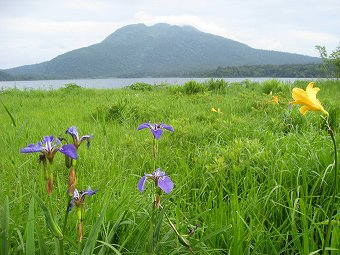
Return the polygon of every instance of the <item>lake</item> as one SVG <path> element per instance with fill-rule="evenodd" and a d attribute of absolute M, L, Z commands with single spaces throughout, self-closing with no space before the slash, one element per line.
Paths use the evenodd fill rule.
<path fill-rule="evenodd" d="M 116 88 L 120 88 L 128 86 L 137 82 L 142 82 L 154 85 L 156 85 L 164 83 L 172 85 L 182 85 L 191 80 L 194 80 L 198 82 L 203 82 L 211 78 L 110 78 L 108 79 L 81 79 L 59 80 L 46 80 L 24 81 L 0 81 L 0 89 L 16 88 L 21 90 L 28 89 L 40 89 L 47 90 L 54 89 L 63 88 L 65 84 L 74 83 L 82 87 L 87 88 L 109 89 Z M 240 82 L 246 80 L 250 80 L 254 82 L 262 82 L 266 80 L 276 79 L 288 83 L 293 82 L 296 80 L 314 80 L 317 78 L 268 78 L 270 77 L 262 78 L 257 77 L 255 78 L 215 78 L 218 79 L 223 79 L 228 82 Z"/>

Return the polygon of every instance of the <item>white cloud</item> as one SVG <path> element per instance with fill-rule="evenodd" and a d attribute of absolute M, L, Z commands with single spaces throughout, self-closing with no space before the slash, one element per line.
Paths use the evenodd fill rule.
<path fill-rule="evenodd" d="M 185 14 L 183 15 L 171 15 L 157 16 L 153 16 L 144 11 L 140 11 L 135 14 L 134 20 L 138 23 L 144 23 L 147 25 L 153 25 L 157 23 L 168 23 L 174 25 L 190 25 L 204 32 L 207 32 L 220 35 L 225 33 L 225 30 L 224 30 L 212 21 L 207 21 L 198 16 L 194 15 Z"/>
<path fill-rule="evenodd" d="M 47 0 L 0 0 L 0 69 L 26 64 L 31 64 L 47 60 L 67 51 L 100 42 L 111 33 L 122 26 L 134 23 L 144 23 L 148 25 L 159 23 L 169 23 L 175 25 L 191 25 L 204 32 L 215 34 L 244 43 L 252 47 L 264 49 L 278 50 L 317 56 L 314 45 L 324 45 L 330 52 L 339 44 L 340 38 L 340 5 L 338 0 L 326 0 L 322 1 L 314 0 L 287 0 L 283 1 L 261 0 L 257 1 L 247 0 L 240 1 L 234 0 L 134 0 L 115 1 L 107 0 L 61 0 L 57 1 Z"/>

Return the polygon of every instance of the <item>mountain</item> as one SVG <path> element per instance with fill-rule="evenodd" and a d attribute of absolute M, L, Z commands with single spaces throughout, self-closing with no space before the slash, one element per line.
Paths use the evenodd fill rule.
<path fill-rule="evenodd" d="M 15 79 L 16 78 L 12 76 L 7 73 L 0 70 L 0 81 L 10 81 Z"/>
<path fill-rule="evenodd" d="M 68 52 L 58 56 L 47 62 L 8 69 L 3 71 L 12 76 L 47 78 L 57 79 L 76 78 L 128 77 L 163 76 L 179 76 L 184 73 L 206 70 L 220 67 L 250 65 L 270 65 L 320 63 L 320 59 L 303 55 L 274 51 L 255 49 L 242 43 L 219 36 L 202 32 L 190 26 L 175 26 L 163 23 L 150 26 L 140 24 L 128 25 L 117 30 L 106 38 L 100 43 Z"/>

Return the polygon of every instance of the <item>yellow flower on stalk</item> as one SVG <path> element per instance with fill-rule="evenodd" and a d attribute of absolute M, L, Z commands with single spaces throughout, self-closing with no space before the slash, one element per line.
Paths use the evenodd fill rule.
<path fill-rule="evenodd" d="M 220 108 L 216 109 L 214 107 L 210 109 L 212 110 L 210 111 L 215 112 L 219 114 L 223 114 L 222 113 L 221 111 Z"/>
<path fill-rule="evenodd" d="M 317 87 L 313 88 L 314 84 L 314 82 L 310 82 L 306 88 L 306 92 L 302 89 L 298 88 L 293 88 L 292 92 L 292 96 L 295 101 L 290 102 L 290 104 L 297 104 L 302 105 L 300 109 L 300 112 L 303 116 L 308 110 L 313 111 L 320 111 L 327 115 L 328 115 L 328 113 L 323 107 L 320 102 L 316 97 L 317 92 L 321 89 L 317 88 Z"/>
<path fill-rule="evenodd" d="M 273 99 L 270 101 L 275 103 L 278 104 L 279 104 L 279 97 L 277 96 L 273 96 Z"/>

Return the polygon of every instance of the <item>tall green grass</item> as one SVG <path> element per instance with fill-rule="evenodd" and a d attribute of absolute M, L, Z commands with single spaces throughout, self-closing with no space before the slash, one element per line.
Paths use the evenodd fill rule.
<path fill-rule="evenodd" d="M 42 166 L 38 164 L 38 154 L 20 154 L 19 150 L 29 144 L 39 142 L 44 135 L 66 136 L 65 130 L 74 124 L 81 135 L 94 133 L 90 149 L 83 145 L 78 149 L 79 158 L 76 168 L 78 181 L 76 187 L 80 190 L 88 188 L 99 189 L 97 194 L 86 199 L 86 214 L 83 225 L 85 238 L 80 245 L 77 241 L 77 218 L 75 209 L 70 212 L 63 240 L 66 254 L 147 254 L 149 247 L 149 231 L 152 203 L 150 196 L 151 188 L 147 183 L 143 194 L 136 189 L 138 178 L 153 171 L 152 138 L 149 131 L 136 131 L 137 126 L 144 122 L 161 122 L 174 126 L 175 132 L 165 132 L 159 141 L 159 149 L 157 163 L 171 178 L 176 187 L 169 195 L 163 195 L 164 214 L 171 220 L 179 233 L 187 238 L 195 254 L 318 254 L 323 245 L 334 181 L 332 143 L 318 113 L 308 112 L 306 116 L 300 116 L 297 107 L 289 107 L 292 86 L 305 88 L 309 82 L 301 81 L 291 84 L 284 84 L 276 80 L 260 84 L 249 81 L 238 83 L 229 83 L 222 80 L 211 80 L 204 83 L 189 82 L 183 86 L 164 85 L 160 86 L 139 83 L 125 89 L 101 90 L 81 88 L 77 86 L 67 86 L 63 89 L 46 91 L 9 89 L 1 91 L 0 129 L 1 133 L 0 164 L 1 254 L 49 254 L 58 253 L 57 242 L 46 225 L 43 213 L 33 193 L 38 194 L 46 203 L 45 187 L 41 187 Z M 52 167 L 55 182 L 51 203 L 55 219 L 61 227 L 66 208 L 68 172 L 62 154 L 57 154 Z M 340 81 L 316 81 L 315 86 L 320 88 L 318 98 L 331 115 L 337 142 L 339 138 Z M 181 244 L 165 216 L 158 223 L 159 231 L 153 252 L 157 254 L 189 254 L 189 249 Z M 335 254 L 339 253 L 340 241 L 339 187 L 337 190 L 330 245 L 326 250 Z M 270 94 L 279 96 L 280 104 L 274 104 Z M 197 224 L 198 228 L 192 236 L 187 236 L 188 229 L 193 229 Z M 211 107 L 220 108 L 221 114 L 211 112 Z"/>

